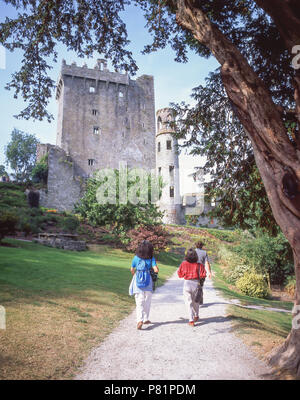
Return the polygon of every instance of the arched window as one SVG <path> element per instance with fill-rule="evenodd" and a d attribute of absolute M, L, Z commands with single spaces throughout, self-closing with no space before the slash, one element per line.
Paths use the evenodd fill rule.
<path fill-rule="evenodd" d="M 157 128 L 159 131 L 162 127 L 162 122 L 161 117 L 158 117 L 157 124 Z"/>

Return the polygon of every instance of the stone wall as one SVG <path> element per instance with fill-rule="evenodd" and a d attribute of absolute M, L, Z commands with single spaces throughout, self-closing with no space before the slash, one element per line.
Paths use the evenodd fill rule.
<path fill-rule="evenodd" d="M 72 211 L 76 202 L 80 199 L 83 193 L 84 184 L 83 180 L 75 175 L 75 164 L 71 157 L 66 154 L 64 150 L 56 146 L 51 145 L 47 145 L 48 153 L 48 181 L 47 190 L 40 190 L 40 205 L 48 208 L 52 208 L 61 211 Z M 40 149 L 41 152 L 44 149 Z"/>

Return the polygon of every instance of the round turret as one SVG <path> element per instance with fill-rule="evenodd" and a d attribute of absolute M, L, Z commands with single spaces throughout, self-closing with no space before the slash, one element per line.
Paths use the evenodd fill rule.
<path fill-rule="evenodd" d="M 159 207 L 164 213 L 163 223 L 181 224 L 181 203 L 179 181 L 179 168 L 178 145 L 177 139 L 173 136 L 174 130 L 174 125 L 171 123 L 175 121 L 174 110 L 170 108 L 165 108 L 157 111 L 156 155 L 156 164 L 158 176 L 161 176 L 164 184 L 165 185 L 162 190 L 162 195 L 159 201 Z"/>

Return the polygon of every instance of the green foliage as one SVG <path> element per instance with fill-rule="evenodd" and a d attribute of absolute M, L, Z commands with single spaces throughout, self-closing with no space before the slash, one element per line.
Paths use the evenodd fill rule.
<path fill-rule="evenodd" d="M 243 260 L 243 264 L 249 265 L 258 272 L 263 274 L 267 274 L 270 278 L 271 283 L 276 284 L 283 284 L 287 276 L 288 276 L 294 273 L 292 250 L 288 242 L 282 233 L 281 233 L 275 237 L 271 237 L 265 234 L 260 234 L 255 238 L 251 240 L 245 240 L 240 243 L 240 245 L 234 246 L 232 249 L 241 260 Z"/>
<path fill-rule="evenodd" d="M 24 192 L 24 186 L 11 183 L 0 183 L 0 208 L 3 209 L 19 208 L 23 207 L 27 207 L 27 201 L 26 196 Z"/>
<path fill-rule="evenodd" d="M 236 231 L 221 230 L 215 229 L 210 229 L 209 232 L 215 236 L 217 238 L 223 241 L 225 241 L 231 243 L 236 242 L 240 237 L 240 233 Z"/>
<path fill-rule="evenodd" d="M 199 215 L 188 215 L 185 217 L 187 224 L 187 225 L 194 226 L 196 225 L 199 219 Z"/>
<path fill-rule="evenodd" d="M 236 264 L 238 265 L 234 265 L 227 271 L 226 278 L 229 283 L 236 284 L 237 281 L 244 276 L 244 274 L 252 270 L 252 267 L 246 264 Z"/>
<path fill-rule="evenodd" d="M 258 227 L 272 234 L 279 233 L 279 227 L 274 219 L 264 186 L 255 162 L 252 146 L 242 126 L 233 112 L 231 104 L 224 89 L 219 73 L 212 73 L 206 80 L 206 86 L 200 86 L 194 89 L 192 96 L 197 103 L 193 108 L 183 103 L 173 105 L 178 115 L 175 128 L 177 138 L 184 139 L 183 147 L 191 148 L 191 154 L 205 156 L 204 173 L 210 175 L 210 182 L 204 185 L 208 200 L 217 199 L 216 206 L 207 215 L 217 218 L 223 227 L 235 227 L 254 231 Z"/>
<path fill-rule="evenodd" d="M 218 249 L 218 258 L 226 268 L 224 270 L 224 274 L 228 282 L 233 284 L 247 272 L 254 270 L 258 273 L 268 276 L 271 284 L 277 284 L 282 285 L 288 277 L 294 275 L 293 258 L 291 248 L 288 242 L 281 233 L 276 237 L 269 237 L 268 235 L 260 233 L 257 237 L 241 237 L 240 242 L 232 246 L 221 244 Z"/>
<path fill-rule="evenodd" d="M 295 276 L 288 276 L 285 283 L 285 291 L 286 291 L 293 297 L 295 296 L 296 290 L 296 280 Z"/>
<path fill-rule="evenodd" d="M 8 174 L 7 173 L 4 165 L 0 165 L 0 177 L 3 176 L 8 176 Z"/>
<path fill-rule="evenodd" d="M 127 231 L 139 225 L 148 225 L 159 224 L 161 221 L 162 213 L 158 210 L 157 206 L 149 201 L 151 197 L 151 185 L 154 184 L 150 173 L 147 178 L 148 184 L 142 189 L 147 193 L 143 193 L 146 197 L 147 202 L 142 202 L 138 200 L 137 204 L 133 204 L 127 199 L 126 203 L 121 202 L 119 190 L 119 171 L 115 169 L 112 176 L 116 183 L 115 199 L 109 199 L 108 195 L 107 178 L 95 177 L 88 179 L 86 191 L 83 197 L 75 207 L 75 212 L 79 214 L 89 222 L 92 226 L 112 226 L 114 231 L 124 237 Z M 139 185 L 139 177 L 132 178 L 131 171 L 128 171 L 127 178 L 127 189 L 128 191 L 137 187 L 137 195 L 140 196 L 142 195 Z M 102 194 L 107 195 L 107 203 L 99 204 L 97 197 L 98 189 Z"/>
<path fill-rule="evenodd" d="M 36 148 L 38 141 L 35 136 L 21 131 L 16 129 L 14 129 L 11 135 L 11 139 L 7 146 L 5 151 L 6 159 L 6 163 L 10 165 L 11 168 L 14 172 L 14 177 L 17 182 L 25 182 L 29 180 L 36 161 Z"/>
<path fill-rule="evenodd" d="M 60 221 L 59 225 L 62 229 L 64 231 L 69 233 L 69 232 L 73 233 L 76 232 L 80 224 L 79 220 L 74 216 L 66 216 L 68 217 L 63 217 Z"/>
<path fill-rule="evenodd" d="M 0 243 L 4 237 L 8 235 L 12 235 L 16 233 L 17 224 L 19 220 L 17 216 L 11 213 L 7 212 L 1 212 L 0 215 Z"/>
<path fill-rule="evenodd" d="M 76 2 L 49 0 L 45 4 L 34 1 L 22 0 L 18 1 L 6 0 L 9 5 L 17 10 L 15 18 L 7 18 L 0 26 L 1 44 L 11 51 L 18 49 L 23 53 L 23 60 L 19 71 L 13 74 L 12 80 L 6 87 L 14 91 L 16 98 L 20 93 L 27 102 L 27 106 L 18 117 L 42 119 L 46 117 L 49 121 L 53 118 L 46 110 L 49 99 L 56 84 L 49 76 L 49 71 L 52 67 L 52 61 L 57 62 L 57 46 L 62 42 L 71 50 L 75 51 L 79 57 L 91 57 L 96 52 L 111 60 L 114 67 L 125 70 L 134 75 L 138 68 L 127 47 L 129 43 L 126 26 L 122 19 L 124 8 L 132 4 L 141 8 L 145 16 L 148 30 L 153 36 L 153 43 L 144 47 L 145 54 L 169 46 L 175 51 L 175 60 L 179 62 L 187 62 L 189 48 L 203 57 L 209 57 L 211 53 L 207 47 L 198 42 L 191 32 L 179 26 L 176 19 L 177 1 L 129 0 L 112 1 L 106 0 L 95 3 L 88 0 L 80 0 L 80 7 Z M 194 7 L 200 7 L 211 20 L 244 56 L 251 56 L 251 63 L 259 76 L 270 90 L 280 105 L 292 100 L 292 85 L 293 71 L 290 67 L 290 54 L 286 50 L 275 25 L 262 9 L 258 7 L 256 2 L 249 0 L 234 2 L 230 0 L 193 2 Z"/>
<path fill-rule="evenodd" d="M 236 283 L 236 287 L 243 293 L 251 297 L 262 298 L 268 298 L 270 295 L 268 286 L 267 281 L 265 276 L 254 271 L 247 271 Z"/>
<path fill-rule="evenodd" d="M 42 183 L 45 185 L 47 184 L 48 174 L 48 155 L 42 157 L 40 161 L 35 165 L 32 171 L 31 178 L 32 176 L 32 181 L 35 183 Z"/>

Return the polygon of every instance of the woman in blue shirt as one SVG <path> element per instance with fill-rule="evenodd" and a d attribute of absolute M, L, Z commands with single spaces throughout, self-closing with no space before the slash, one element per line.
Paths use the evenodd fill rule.
<path fill-rule="evenodd" d="M 142 329 L 142 324 L 150 324 L 149 316 L 152 296 L 153 286 L 152 278 L 150 274 L 150 269 L 153 268 L 154 272 L 158 273 L 158 269 L 155 258 L 153 256 L 153 246 L 151 242 L 145 240 L 139 245 L 135 256 L 132 261 L 131 272 L 133 276 L 129 289 L 129 294 L 135 296 L 136 306 L 137 329 Z"/>

